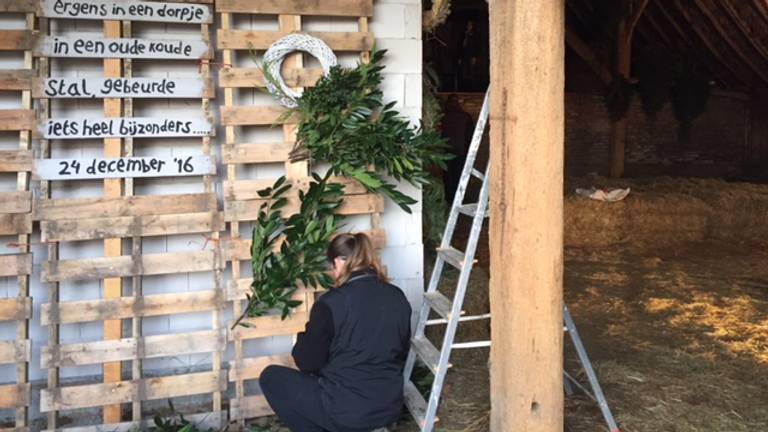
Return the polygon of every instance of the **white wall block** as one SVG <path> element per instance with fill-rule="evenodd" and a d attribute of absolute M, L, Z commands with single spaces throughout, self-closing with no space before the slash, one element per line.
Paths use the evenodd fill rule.
<path fill-rule="evenodd" d="M 421 277 L 423 270 L 423 249 L 420 243 L 411 245 L 388 247 L 384 248 L 380 253 L 382 260 L 387 267 L 388 276 L 394 279 L 404 279 Z"/>
<path fill-rule="evenodd" d="M 422 240 L 421 220 L 422 216 L 422 212 L 414 212 L 410 214 L 398 209 L 398 211 L 390 211 L 383 213 L 381 219 L 382 225 L 389 227 L 397 226 L 401 229 L 387 229 L 387 247 L 392 247 L 419 244 L 421 246 Z"/>
<path fill-rule="evenodd" d="M 405 106 L 417 108 L 421 109 L 422 105 L 422 74 L 409 74 L 405 76 Z"/>
<path fill-rule="evenodd" d="M 405 94 L 405 85 L 406 87 L 405 75 L 401 74 L 391 74 L 385 73 L 383 75 L 383 79 L 381 87 L 384 95 L 384 100 L 386 104 L 392 101 L 396 101 L 395 109 L 400 110 L 405 106 L 406 95 Z"/>
<path fill-rule="evenodd" d="M 414 3 L 404 6 L 405 10 L 405 33 L 404 37 L 407 39 L 416 39 L 421 40 L 422 30 L 422 7 L 421 3 Z"/>
<path fill-rule="evenodd" d="M 376 42 L 378 48 L 388 50 L 387 54 L 384 59 L 385 69 L 388 73 L 411 73 L 420 74 L 422 69 L 422 63 L 421 59 L 422 53 L 422 44 L 420 40 L 407 39 L 397 39 L 377 38 Z"/>
<path fill-rule="evenodd" d="M 370 24 L 370 29 L 374 34 L 377 39 L 384 38 L 404 38 L 406 29 L 405 12 L 405 6 L 398 4 L 392 4 L 375 2 L 374 7 L 374 19 Z"/>

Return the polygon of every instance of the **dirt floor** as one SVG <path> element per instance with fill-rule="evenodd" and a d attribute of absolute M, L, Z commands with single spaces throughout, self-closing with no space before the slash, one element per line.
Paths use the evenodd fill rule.
<path fill-rule="evenodd" d="M 768 244 L 752 242 L 736 243 L 718 241 L 692 243 L 660 251 L 631 251 L 621 247 L 598 249 L 566 248 L 565 296 L 621 430 L 628 432 L 728 432 L 768 430 L 768 264 Z M 454 366 L 448 375 L 436 430 L 449 431 L 488 431 L 488 350 L 459 351 L 452 359 Z M 579 432 L 607 430 L 597 406 L 583 394 L 566 399 L 566 431 Z M 480 312 L 487 289 L 487 274 L 482 267 L 473 276 L 467 313 Z M 568 339 L 566 346 L 566 369 L 586 383 Z M 467 326 L 459 331 L 459 340 L 487 336 L 487 325 Z M 396 430 L 409 431 L 418 429 L 406 419 Z"/>

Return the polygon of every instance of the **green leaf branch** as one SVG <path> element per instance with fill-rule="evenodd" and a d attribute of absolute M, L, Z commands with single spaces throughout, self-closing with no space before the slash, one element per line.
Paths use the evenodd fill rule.
<path fill-rule="evenodd" d="M 445 161 L 451 158 L 444 140 L 435 133 L 412 125 L 394 109 L 395 102 L 384 103 L 381 89 L 384 51 L 372 51 L 371 61 L 349 70 L 336 65 L 297 101 L 298 107 L 284 113 L 283 120 L 294 116 L 298 119 L 297 140 L 290 156 L 293 161 L 327 162 L 331 166 L 324 177 L 314 174 L 307 190 L 298 192 L 300 211 L 286 218 L 281 211 L 290 200 L 286 197 L 292 186 L 283 178 L 258 194 L 267 201 L 261 207 L 253 232 L 252 255 L 253 282 L 245 311 L 234 323 L 243 325 L 245 317 L 261 316 L 279 309 L 284 320 L 300 302 L 292 299 L 298 286 L 328 288 L 332 283 L 327 273 L 325 252 L 332 236 L 337 231 L 341 216 L 335 213 L 343 199 L 344 186 L 329 180 L 335 175 L 356 180 L 366 191 L 387 196 L 408 214 L 417 200 L 399 191 L 395 183 L 404 182 L 420 187 L 430 183 L 430 175 L 426 169 L 430 164 L 445 168 Z M 278 84 L 278 80 L 270 74 L 268 65 L 263 65 L 262 70 L 267 81 Z"/>

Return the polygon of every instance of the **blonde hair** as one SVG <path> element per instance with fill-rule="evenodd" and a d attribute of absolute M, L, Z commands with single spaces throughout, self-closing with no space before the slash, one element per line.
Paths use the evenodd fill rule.
<path fill-rule="evenodd" d="M 335 286 L 337 287 L 347 282 L 352 272 L 364 270 L 373 270 L 380 281 L 385 282 L 389 281 L 375 251 L 372 243 L 369 237 L 364 233 L 344 233 L 336 236 L 332 239 L 327 251 L 327 257 L 332 266 L 335 259 L 340 258 L 344 259 L 344 264 L 339 276 L 336 281 Z"/>

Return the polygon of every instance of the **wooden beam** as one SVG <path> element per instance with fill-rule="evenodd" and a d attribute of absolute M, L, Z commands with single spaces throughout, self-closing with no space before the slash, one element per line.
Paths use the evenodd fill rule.
<path fill-rule="evenodd" d="M 742 61 L 763 81 L 763 84 L 768 84 L 768 68 L 762 67 L 754 62 L 755 56 L 751 56 L 745 52 L 740 44 L 732 39 L 728 31 L 720 24 L 719 20 L 705 2 L 701 0 L 693 0 L 701 13 L 706 16 L 708 20 L 717 33 L 721 36 Z M 675 4 L 682 9 L 683 6 L 676 1 Z M 696 27 L 695 23 L 691 22 L 692 26 Z M 684 14 L 688 13 L 683 11 Z"/>
<path fill-rule="evenodd" d="M 571 29 L 566 29 L 566 42 L 571 49 L 587 64 L 604 84 L 609 84 L 612 79 L 612 75 L 610 71 L 600 60 L 596 54 L 588 44 L 584 41 Z"/>
<path fill-rule="evenodd" d="M 103 281 L 104 299 L 115 299 L 122 297 L 122 282 L 120 278 L 108 278 Z M 103 383 L 113 383 L 122 381 L 120 361 L 103 364 Z M 103 326 L 103 340 L 109 340 L 121 339 L 122 335 L 121 320 L 105 320 Z M 109 138 L 104 140 L 104 157 L 122 157 L 122 142 L 120 138 Z M 114 198 L 122 196 L 122 179 L 106 179 L 104 183 L 104 198 Z M 122 63 L 120 59 L 104 59 L 104 77 L 113 78 L 122 77 Z M 119 257 L 122 253 L 122 241 L 118 238 L 104 239 L 104 257 Z M 122 99 L 104 99 L 104 111 L 105 117 L 122 117 Z M 121 408 L 119 404 L 104 406 L 103 413 L 103 423 L 117 423 L 121 421 Z M 120 21 L 104 21 L 104 38 L 117 38 L 121 37 L 122 30 Z"/>
<path fill-rule="evenodd" d="M 564 3 L 533 0 L 490 1 L 491 82 L 490 147 L 491 178 L 490 205 L 490 302 L 493 319 L 491 323 L 491 431 L 561 432 L 563 427 L 563 327 L 562 312 L 563 232 L 564 61 Z"/>

